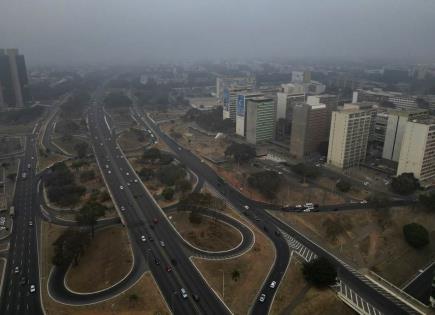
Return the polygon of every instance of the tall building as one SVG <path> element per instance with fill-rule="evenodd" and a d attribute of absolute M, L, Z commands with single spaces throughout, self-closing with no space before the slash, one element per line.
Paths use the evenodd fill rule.
<path fill-rule="evenodd" d="M 247 112 L 246 108 L 247 104 L 247 101 L 256 97 L 259 97 L 264 95 L 261 93 L 242 93 L 237 96 L 236 120 L 236 134 L 245 137 L 246 133 L 246 120 Z"/>
<path fill-rule="evenodd" d="M 401 147 L 403 138 L 407 124 L 407 122 L 416 119 L 428 117 L 429 113 L 427 110 L 401 111 L 393 110 L 388 112 L 388 116 L 387 127 L 385 133 L 385 138 L 382 155 L 382 158 L 398 162 L 401 150 Z"/>
<path fill-rule="evenodd" d="M 318 105 L 323 104 L 326 106 L 327 116 L 327 128 L 329 132 L 331 118 L 332 114 L 333 111 L 337 110 L 338 104 L 338 97 L 337 95 L 329 94 L 321 94 L 319 95 L 311 95 L 307 96 L 307 100 L 306 103 L 310 105 Z"/>
<path fill-rule="evenodd" d="M 26 102 L 29 101 L 28 82 L 27 72 L 25 63 L 24 56 L 19 54 L 17 49 L 0 49 L 0 106 L 8 106 L 23 107 Z"/>
<path fill-rule="evenodd" d="M 310 154 L 318 151 L 320 144 L 328 139 L 328 111 L 326 105 L 324 104 L 311 105 L 302 103 L 295 106 L 293 110 L 293 118 L 291 134 L 290 150 L 290 154 L 295 157 L 301 159 Z"/>
<path fill-rule="evenodd" d="M 247 110 L 246 117 L 246 139 L 248 143 L 255 144 L 265 141 L 273 140 L 274 136 L 275 126 L 275 104 L 272 98 L 262 97 L 255 97 L 248 100 L 246 110 Z"/>
<path fill-rule="evenodd" d="M 433 117 L 432 118 L 420 119 L 407 122 L 405 131 L 402 142 L 398 164 L 397 175 L 404 173 L 411 173 L 424 184 L 433 183 L 435 179 L 435 121 Z"/>
<path fill-rule="evenodd" d="M 303 85 L 289 83 L 291 84 L 282 84 L 282 92 L 277 92 L 277 105 L 276 116 L 277 120 L 280 119 L 285 119 L 291 122 L 292 118 L 292 114 L 293 108 L 296 104 L 305 102 L 305 94 Z"/>
<path fill-rule="evenodd" d="M 339 168 L 344 169 L 360 165 L 365 159 L 372 120 L 372 114 L 369 110 L 354 108 L 350 108 L 332 112 L 331 126 L 330 128 L 329 143 L 327 159 L 328 164 Z"/>
<path fill-rule="evenodd" d="M 374 129 L 373 140 L 374 141 L 376 142 L 377 146 L 383 148 L 385 142 L 387 126 L 388 126 L 388 114 L 383 112 L 378 112 L 376 116 Z"/>
<path fill-rule="evenodd" d="M 418 97 L 412 96 L 402 95 L 394 96 L 389 98 L 389 101 L 393 103 L 396 107 L 397 109 L 406 110 L 413 110 L 418 109 L 417 98 Z"/>
<path fill-rule="evenodd" d="M 251 89 L 250 87 L 247 86 L 243 87 L 238 87 L 226 88 L 223 92 L 223 119 L 228 119 L 228 118 L 235 122 L 236 122 L 236 116 L 237 98 L 239 94 L 247 93 L 252 90 Z"/>

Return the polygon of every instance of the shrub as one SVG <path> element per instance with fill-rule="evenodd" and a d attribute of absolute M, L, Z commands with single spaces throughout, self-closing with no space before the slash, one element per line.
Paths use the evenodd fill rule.
<path fill-rule="evenodd" d="M 423 247 L 429 244 L 430 240 L 429 239 L 429 234 L 426 228 L 425 229 L 422 225 L 415 223 L 411 223 L 403 226 L 403 231 L 405 239 L 411 246 L 418 249 Z"/>

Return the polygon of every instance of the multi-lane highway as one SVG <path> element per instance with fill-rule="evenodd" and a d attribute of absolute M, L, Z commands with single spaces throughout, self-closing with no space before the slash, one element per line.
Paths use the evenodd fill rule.
<path fill-rule="evenodd" d="M 35 174 L 36 166 L 36 149 L 34 136 L 27 136 L 26 140 L 24 157 L 21 159 L 13 204 L 15 209 L 15 214 L 13 226 L 13 232 L 10 238 L 10 247 L 7 259 L 6 273 L 4 279 L 4 285 L 2 293 L 0 309 L 0 314 L 41 314 L 39 279 L 37 238 L 38 218 L 35 214 L 38 213 L 36 186 L 37 179 Z"/>
<path fill-rule="evenodd" d="M 206 283 L 185 252 L 181 241 L 171 225 L 167 220 L 165 214 L 142 184 L 118 147 L 106 121 L 101 107 L 93 106 L 89 113 L 88 124 L 95 155 L 106 182 L 132 240 L 143 254 L 168 304 L 175 314 L 228 314 L 228 310 Z M 182 298 L 181 288 L 185 289 L 190 297 Z M 142 234 L 146 238 L 146 242 L 141 241 Z M 199 301 L 194 300 L 195 295 Z"/>
<path fill-rule="evenodd" d="M 175 141 L 160 130 L 159 126 L 154 123 L 148 116 L 142 115 L 136 108 L 136 112 L 146 128 L 150 128 L 175 152 L 183 163 L 199 176 L 222 193 L 235 207 L 241 211 L 247 206 L 249 207 L 249 217 L 253 223 L 260 227 L 266 226 L 268 231 L 272 231 L 269 235 L 277 249 L 277 258 L 271 273 L 260 292 L 264 292 L 267 297 L 266 303 L 274 293 L 268 286 L 271 280 L 280 281 L 285 271 L 289 256 L 288 253 L 288 246 L 283 239 L 272 232 L 279 228 L 286 232 L 315 253 L 328 258 L 334 263 L 337 268 L 340 278 L 361 295 L 368 302 L 382 312 L 386 314 L 410 314 L 415 313 L 410 307 L 389 294 L 379 287 L 372 285 L 364 280 L 361 275 L 345 263 L 317 244 L 313 242 L 300 233 L 269 214 L 264 207 L 261 207 L 258 203 L 247 198 L 234 188 L 223 181 L 214 171 L 188 150 L 181 147 Z M 263 303 L 257 303 L 253 308 L 252 312 L 258 314 L 266 314 L 271 304 Z"/>

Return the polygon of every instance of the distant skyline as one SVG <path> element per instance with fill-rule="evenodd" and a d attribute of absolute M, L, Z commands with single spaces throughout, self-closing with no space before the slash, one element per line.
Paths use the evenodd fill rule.
<path fill-rule="evenodd" d="M 427 0 L 233 0 L 212 1 L 208 0 L 77 0 L 73 1 L 61 0 L 16 1 L 5 0 L 0 3 L 0 46 L 17 48 L 24 54 L 29 65 L 125 64 L 130 65 L 151 62 L 167 62 L 230 59 L 250 60 L 255 59 L 283 59 L 302 58 L 360 60 L 389 60 L 428 63 L 435 63 L 435 1 Z"/>

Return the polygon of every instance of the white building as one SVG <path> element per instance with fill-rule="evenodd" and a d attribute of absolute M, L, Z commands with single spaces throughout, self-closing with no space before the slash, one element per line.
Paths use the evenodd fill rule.
<path fill-rule="evenodd" d="M 398 162 L 401 150 L 402 142 L 406 127 L 408 121 L 420 118 L 428 117 L 428 110 L 402 111 L 393 110 L 388 112 L 388 118 L 387 125 L 385 133 L 385 138 L 382 155 L 382 158 Z"/>
<path fill-rule="evenodd" d="M 237 96 L 236 120 L 236 134 L 245 137 L 246 133 L 246 118 L 247 112 L 246 108 L 248 100 L 257 97 L 263 96 L 263 94 L 261 93 L 242 93 Z"/>
<path fill-rule="evenodd" d="M 422 119 L 410 121 L 407 122 L 401 148 L 398 166 L 397 175 L 405 173 L 413 173 L 415 177 L 425 184 L 434 182 L 435 178 L 435 123 L 434 118 L 428 118 L 426 119 Z"/>
<path fill-rule="evenodd" d="M 333 111 L 330 130 L 327 163 L 341 169 L 345 169 L 359 165 L 365 160 L 368 141 L 372 120 L 372 113 L 368 110 L 354 108 L 350 108 L 339 111 Z"/>
<path fill-rule="evenodd" d="M 272 98 L 262 97 L 255 97 L 248 100 L 246 110 L 247 110 L 246 117 L 246 141 L 252 144 L 256 144 L 260 142 L 273 140 L 275 132 L 275 104 Z"/>

